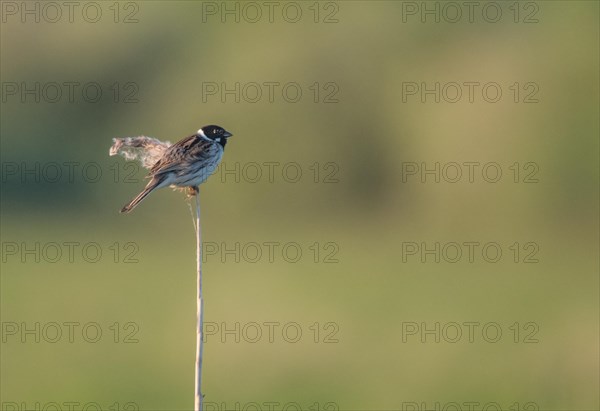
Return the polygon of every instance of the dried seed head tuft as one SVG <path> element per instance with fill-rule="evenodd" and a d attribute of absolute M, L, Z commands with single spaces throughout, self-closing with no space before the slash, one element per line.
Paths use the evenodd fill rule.
<path fill-rule="evenodd" d="M 161 158 L 165 151 L 172 144 L 169 142 L 163 142 L 154 138 L 143 136 L 137 137 L 115 138 L 109 152 L 110 156 L 121 155 L 128 161 L 135 160 L 139 161 L 144 168 L 149 169 Z"/>

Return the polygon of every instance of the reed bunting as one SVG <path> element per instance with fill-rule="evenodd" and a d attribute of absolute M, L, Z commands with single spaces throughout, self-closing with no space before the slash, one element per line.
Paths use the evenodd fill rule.
<path fill-rule="evenodd" d="M 150 169 L 147 178 L 152 178 L 143 191 L 121 209 L 121 213 L 129 213 L 149 194 L 156 189 L 168 186 L 179 188 L 187 188 L 191 194 L 198 194 L 198 186 L 205 181 L 216 169 L 221 160 L 227 140 L 232 134 L 219 126 L 209 125 L 200 129 L 194 134 L 181 140 L 165 149 L 163 153 Z M 146 151 L 164 147 L 148 147 L 148 141 L 151 146 L 156 139 L 138 138 L 141 143 L 134 146 L 141 147 Z M 111 154 L 118 151 L 123 143 L 124 139 L 118 139 L 111 150 Z"/>

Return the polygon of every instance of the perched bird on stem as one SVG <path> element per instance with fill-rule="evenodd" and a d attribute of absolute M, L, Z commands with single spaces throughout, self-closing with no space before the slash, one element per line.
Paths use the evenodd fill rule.
<path fill-rule="evenodd" d="M 122 154 L 127 160 L 136 159 L 140 160 L 143 166 L 151 170 L 147 176 L 150 180 L 143 191 L 121 209 L 121 213 L 129 213 L 149 194 L 156 189 L 168 186 L 186 189 L 190 195 L 194 195 L 199 191 L 198 186 L 202 183 L 215 171 L 221 160 L 228 138 L 233 135 L 221 127 L 213 125 L 209 125 L 201 128 L 194 134 L 181 140 L 173 145 L 148 137 L 130 137 L 122 139 L 113 139 L 114 143 L 110 150 L 110 155 Z"/>

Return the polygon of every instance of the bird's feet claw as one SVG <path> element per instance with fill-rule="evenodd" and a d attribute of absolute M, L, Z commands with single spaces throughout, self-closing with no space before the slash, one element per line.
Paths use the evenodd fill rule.
<path fill-rule="evenodd" d="M 190 186 L 189 188 L 188 186 L 187 193 L 188 197 L 191 197 L 189 198 L 196 196 L 199 192 L 199 187 L 195 186 Z"/>

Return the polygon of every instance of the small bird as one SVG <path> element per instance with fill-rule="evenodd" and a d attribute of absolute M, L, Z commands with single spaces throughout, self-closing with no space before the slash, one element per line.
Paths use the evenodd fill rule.
<path fill-rule="evenodd" d="M 151 167 L 147 178 L 152 178 L 143 191 L 121 209 L 121 213 L 129 213 L 149 194 L 156 189 L 168 186 L 180 188 L 187 188 L 193 194 L 197 194 L 199 190 L 198 186 L 205 181 L 216 169 L 221 160 L 227 140 L 232 134 L 221 127 L 214 125 L 208 125 L 200 129 L 194 134 L 181 140 L 167 148 L 157 162 Z"/>

